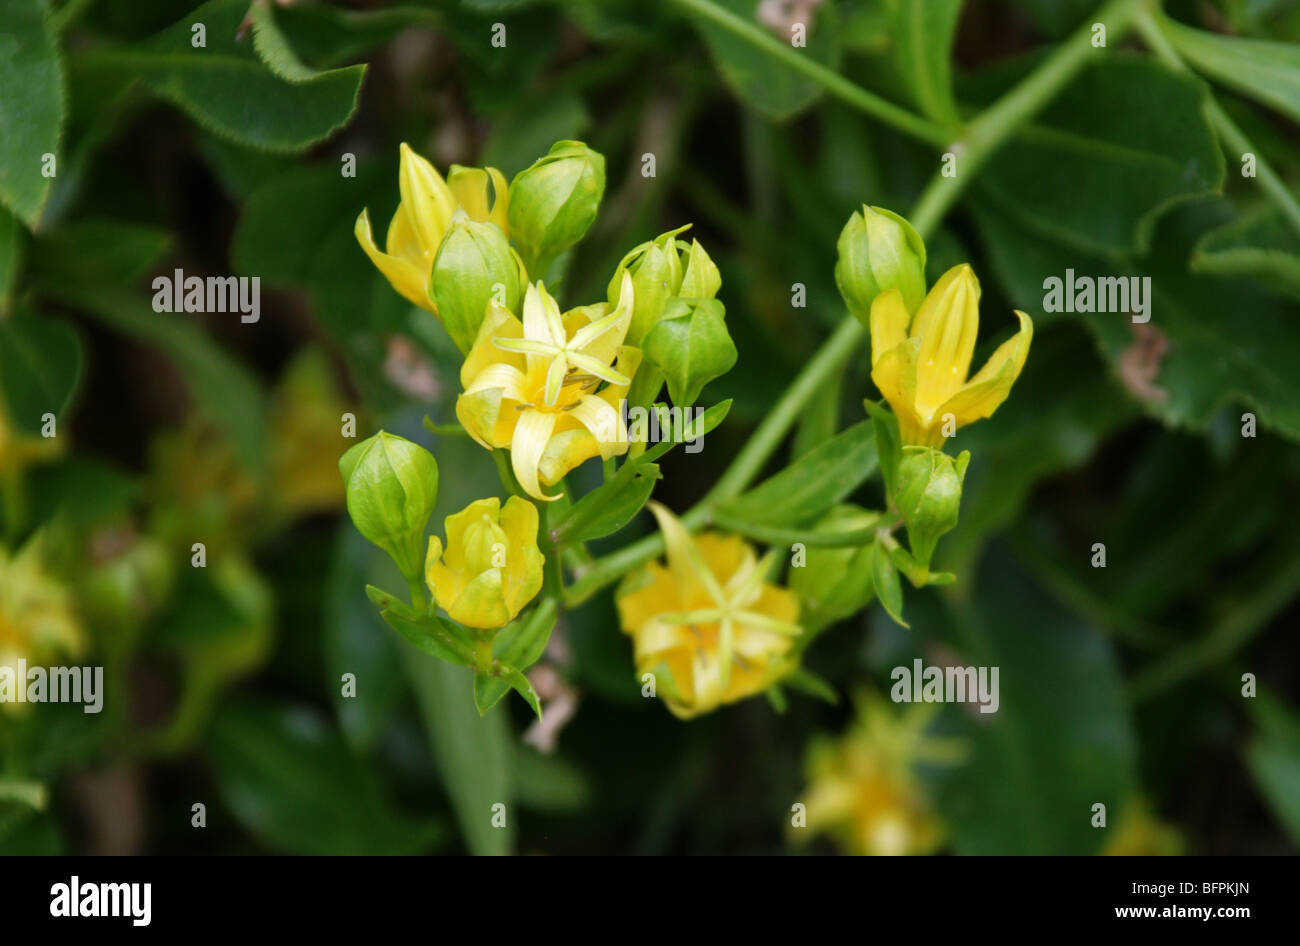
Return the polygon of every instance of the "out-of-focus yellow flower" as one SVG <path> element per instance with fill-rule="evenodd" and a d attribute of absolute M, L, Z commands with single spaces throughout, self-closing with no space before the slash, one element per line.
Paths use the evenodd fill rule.
<path fill-rule="evenodd" d="M 435 536 L 430 538 L 426 561 L 426 582 L 439 606 L 461 625 L 485 629 L 499 628 L 512 621 L 542 587 L 544 557 L 536 545 L 539 520 L 535 505 L 514 495 L 502 506 L 496 497 L 478 500 L 445 520 L 447 547 Z"/>
<path fill-rule="evenodd" d="M 936 708 L 934 704 L 919 704 L 898 715 L 877 696 L 863 696 L 858 701 L 858 718 L 848 733 L 837 741 L 818 739 L 810 748 L 807 767 L 809 785 L 801 800 L 805 806 L 806 826 L 791 828 L 796 841 L 825 833 L 836 839 L 847 853 L 863 855 L 917 855 L 934 853 L 944 841 L 944 827 L 932 811 L 913 768 L 915 762 L 954 763 L 964 755 L 964 746 L 957 741 L 925 736 L 924 731 Z"/>
<path fill-rule="evenodd" d="M 1184 838 L 1176 828 L 1156 818 L 1144 801 L 1137 799 L 1129 802 L 1123 810 L 1113 833 L 1109 837 L 1099 854 L 1109 856 L 1180 856 L 1185 852 Z"/>
<path fill-rule="evenodd" d="M 322 350 L 311 347 L 296 356 L 278 382 L 270 407 L 270 498 L 277 510 L 289 515 L 300 515 L 340 508 L 344 501 L 344 485 L 338 473 L 337 458 L 341 434 L 342 416 L 347 409 L 327 358 Z"/>
<path fill-rule="evenodd" d="M 356 222 L 354 232 L 364 251 L 398 292 L 416 305 L 437 315 L 437 308 L 429 295 L 430 277 L 436 255 L 457 208 L 462 208 L 473 221 L 496 223 L 508 237 L 508 185 L 504 176 L 495 168 L 478 169 L 452 165 L 446 181 L 431 164 L 402 142 L 399 175 L 400 203 L 387 231 L 386 252 L 379 250 L 374 240 L 367 210 L 363 210 Z"/>
<path fill-rule="evenodd" d="M 872 378 L 898 418 L 903 443 L 939 447 L 946 440 L 943 430 L 945 415 L 953 415 L 954 429 L 992 415 L 1007 397 L 1026 360 L 1032 337 L 1032 323 L 1028 315 L 1018 310 L 1019 331 L 996 350 L 982 369 L 967 379 L 978 332 L 980 286 L 970 265 L 962 264 L 947 271 L 931 289 L 912 319 L 897 288 L 877 295 L 871 307 Z"/>
<path fill-rule="evenodd" d="M 763 691 L 794 666 L 794 639 L 800 635 L 798 599 L 794 593 L 765 582 L 776 550 L 760 561 L 751 546 L 738 537 L 706 532 L 693 538 L 679 520 L 659 503 L 650 503 L 666 545 L 666 567 L 654 561 L 624 583 L 617 600 L 622 630 L 633 638 L 637 674 L 652 673 L 669 709 L 680 718 L 687 719 Z"/>
<path fill-rule="evenodd" d="M 550 486 L 587 459 L 597 455 L 605 459 L 627 452 L 627 427 L 617 407 L 642 359 L 639 350 L 622 344 L 629 326 L 633 302 L 632 278 L 625 274 L 622 293 L 612 310 L 604 303 L 572 309 L 563 315 L 540 281 L 529 287 L 525 295 L 522 320 L 491 303 L 477 338 L 461 369 L 463 390 L 456 407 L 458 421 L 475 440 L 488 449 L 510 447 L 513 472 L 524 490 L 535 499 L 557 499 L 542 492 L 540 482 Z"/>
<path fill-rule="evenodd" d="M 18 660 L 24 659 L 29 663 L 39 664 L 61 655 L 76 656 L 84 648 L 84 632 L 79 618 L 73 608 L 71 590 L 46 570 L 43 557 L 43 542 L 39 532 L 15 554 L 0 546 L 0 667 L 9 667 L 16 686 L 26 687 L 26 680 L 16 680 Z M 27 704 L 7 700 L 0 704 L 0 709 L 19 713 Z"/>

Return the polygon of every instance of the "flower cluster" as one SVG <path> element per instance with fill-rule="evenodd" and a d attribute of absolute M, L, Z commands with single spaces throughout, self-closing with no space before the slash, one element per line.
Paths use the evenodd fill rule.
<path fill-rule="evenodd" d="M 635 247 L 619 261 L 602 300 L 566 308 L 560 302 L 575 247 L 595 219 L 604 188 L 604 159 L 581 142 L 562 141 L 508 184 L 498 170 L 453 167 L 446 178 L 404 144 L 401 151 L 400 203 L 381 253 L 363 211 L 355 229 L 363 249 L 399 293 L 438 318 L 461 354 L 457 427 L 493 455 L 509 498 L 483 497 L 445 519 L 445 539 L 424 537 L 438 494 L 438 463 L 424 447 L 381 430 L 340 459 L 348 510 L 361 533 L 388 553 L 410 585 L 411 604 L 377 588 L 368 589 L 386 621 L 423 651 L 474 670 L 474 699 L 483 712 L 513 688 L 540 714 L 539 698 L 523 671 L 541 657 L 558 611 L 567 601 L 566 568 L 580 585 L 592 559 L 585 544 L 622 528 L 650 499 L 662 452 L 708 430 L 679 431 L 667 445 L 627 429 L 631 409 L 666 410 L 660 396 L 685 409 L 738 359 L 720 299 L 721 273 L 701 244 L 679 227 Z M 764 692 L 779 706 L 786 686 L 826 696 L 829 686 L 799 665 L 814 634 L 876 600 L 902 624 L 901 572 L 917 587 L 952 579 L 929 568 L 939 538 L 956 526 L 969 453 L 951 457 L 941 447 L 961 426 L 991 415 L 1005 399 L 1026 360 L 1033 326 L 1022 312 L 1019 331 L 970 376 L 978 328 L 979 285 L 969 265 L 954 266 L 926 291 L 925 243 L 904 217 L 863 206 L 841 233 L 835 279 L 850 311 L 870 331 L 872 378 L 890 409 L 868 401 L 872 423 L 846 431 L 747 496 L 726 496 L 718 509 L 680 518 L 651 501 L 661 541 L 602 582 L 623 578 L 615 597 L 621 628 L 631 638 L 642 694 L 656 696 L 682 720 Z M 878 721 L 830 768 L 819 771 L 813 796 L 822 821 L 855 817 L 856 846 L 881 853 L 929 849 L 940 833 L 913 804 L 906 759 L 881 744 Z M 872 430 L 888 508 L 877 512 L 841 502 L 846 476 L 859 484 L 874 468 L 862 430 Z M 604 483 L 588 496 L 575 497 L 568 474 L 597 456 L 604 462 Z M 779 586 L 789 525 L 811 530 L 811 555 L 794 539 L 787 588 Z M 841 451 L 862 457 L 862 470 L 836 470 Z M 716 511 L 729 531 L 694 531 Z M 787 494 L 824 493 L 786 509 Z M 900 527 L 908 534 L 906 549 L 892 535 Z M 761 555 L 747 538 L 770 544 Z"/>

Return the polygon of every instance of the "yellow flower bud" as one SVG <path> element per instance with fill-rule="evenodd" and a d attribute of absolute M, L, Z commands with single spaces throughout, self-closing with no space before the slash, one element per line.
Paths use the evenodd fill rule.
<path fill-rule="evenodd" d="M 637 675 L 652 674 L 658 694 L 678 718 L 690 718 L 763 691 L 795 666 L 794 640 L 801 634 L 797 596 L 765 581 L 772 558 L 758 559 L 752 547 L 738 537 L 707 532 L 692 538 L 678 519 L 662 506 L 652 502 L 650 506 L 660 525 L 666 548 L 666 566 L 655 562 L 625 581 L 616 598 L 622 629 L 633 638 Z"/>
<path fill-rule="evenodd" d="M 471 220 L 496 223 L 508 237 L 508 186 L 503 175 L 494 168 L 478 169 L 453 166 L 449 173 L 450 182 L 444 180 L 432 164 L 403 143 L 400 148 L 399 188 L 401 200 L 387 231 L 385 253 L 375 243 L 367 210 L 362 210 L 354 229 L 357 240 L 371 260 L 397 291 L 411 302 L 437 315 L 439 310 L 428 292 L 435 258 L 457 209 L 463 208 Z"/>
<path fill-rule="evenodd" d="M 1007 397 L 1027 358 L 1034 328 L 1028 315 L 1019 311 L 1020 331 L 996 350 L 982 369 L 968 378 L 978 330 L 979 284 L 970 265 L 962 264 L 949 270 L 935 283 L 912 318 L 898 289 L 889 289 L 876 297 L 870 312 L 872 379 L 897 416 L 903 444 L 939 447 L 959 427 L 992 415 Z"/>
<path fill-rule="evenodd" d="M 465 626 L 492 630 L 507 625 L 542 588 L 544 557 L 537 546 L 538 516 L 535 505 L 514 495 L 502 506 L 496 497 L 478 500 L 445 520 L 446 546 L 435 536 L 430 538 L 425 569 L 426 582 L 436 601 L 453 620 Z"/>

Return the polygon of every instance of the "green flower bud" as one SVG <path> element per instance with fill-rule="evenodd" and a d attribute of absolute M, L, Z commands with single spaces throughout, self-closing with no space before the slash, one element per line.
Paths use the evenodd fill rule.
<path fill-rule="evenodd" d="M 864 205 L 861 212 L 852 215 L 842 231 L 837 244 L 838 256 L 835 272 L 837 286 L 850 312 L 869 330 L 870 307 L 878 294 L 892 288 L 899 289 L 908 312 L 915 313 L 926 294 L 925 272 L 926 254 L 923 239 L 906 219 L 888 210 Z"/>
<path fill-rule="evenodd" d="M 663 234 L 635 248 L 624 257 L 609 284 L 608 295 L 611 305 L 617 302 L 624 272 L 631 273 L 633 280 L 635 305 L 626 343 L 637 346 L 659 319 L 668 300 L 675 296 L 698 299 L 714 298 L 722 285 L 719 271 L 701 244 L 693 239 L 689 245 L 675 237 L 688 228 L 689 224 Z"/>
<path fill-rule="evenodd" d="M 511 248 L 505 235 L 495 223 L 473 221 L 462 211 L 458 210 L 438 251 L 432 270 L 431 293 L 444 326 L 461 353 L 467 353 L 475 341 L 489 301 L 494 301 L 508 311 L 517 313 L 527 281 L 527 275 L 519 255 Z"/>
<path fill-rule="evenodd" d="M 358 530 L 370 541 L 386 551 L 408 579 L 418 579 L 422 572 L 425 530 L 436 501 L 438 485 L 438 470 L 434 456 L 422 447 L 401 437 L 381 432 L 349 449 L 338 462 L 344 480 L 348 512 Z"/>
<path fill-rule="evenodd" d="M 675 405 L 684 406 L 693 405 L 706 383 L 730 371 L 739 356 L 725 324 L 725 311 L 721 302 L 715 299 L 692 299 L 672 298 L 668 302 L 659 320 L 645 337 L 642 347 L 646 361 L 661 372 L 667 381 L 669 393 Z"/>
<path fill-rule="evenodd" d="M 930 447 L 904 446 L 898 466 L 895 502 L 907 527 L 912 558 L 921 566 L 928 567 L 938 539 L 957 525 L 965 472 L 969 461 L 969 451 L 963 451 L 955 460 L 941 451 Z"/>
<path fill-rule="evenodd" d="M 510 199 L 508 218 L 510 232 L 530 275 L 542 279 L 553 260 L 581 239 L 594 220 L 605 188 L 605 165 L 603 156 L 577 141 L 557 141 L 547 154 L 516 176 L 509 189 Z"/>

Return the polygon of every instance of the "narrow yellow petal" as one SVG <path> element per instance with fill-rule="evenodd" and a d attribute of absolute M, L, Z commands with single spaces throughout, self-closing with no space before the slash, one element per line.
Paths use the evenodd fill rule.
<path fill-rule="evenodd" d="M 607 459 L 625 453 L 628 445 L 627 432 L 619 413 L 604 399 L 591 395 L 586 395 L 567 412 L 581 423 L 594 437 L 602 458 Z"/>
<path fill-rule="evenodd" d="M 513 471 L 520 484 L 527 494 L 539 500 L 554 501 L 559 495 L 544 495 L 538 482 L 539 464 L 557 420 L 557 414 L 530 409 L 522 411 L 515 428 L 511 446 L 511 458 Z"/>
<path fill-rule="evenodd" d="M 909 321 L 911 317 L 906 308 L 901 293 L 898 289 L 890 289 L 877 296 L 872 305 L 870 313 L 871 345 L 871 356 L 873 368 L 886 353 L 896 348 L 906 340 Z"/>
<path fill-rule="evenodd" d="M 921 340 L 917 358 L 917 407 L 922 415 L 935 408 L 958 390 L 966 380 L 978 330 L 979 284 L 969 264 L 962 264 L 946 272 L 923 302 L 910 335 Z"/>
<path fill-rule="evenodd" d="M 508 213 L 509 199 L 509 187 L 505 177 L 498 169 L 489 166 L 486 170 L 491 180 L 494 192 L 492 208 L 488 218 L 491 222 L 495 223 L 509 237 Z"/>
<path fill-rule="evenodd" d="M 951 413 L 959 427 L 992 415 L 1006 399 L 1026 360 L 1032 338 L 1032 322 L 1025 313 L 1016 311 L 1022 327 L 1015 335 L 997 349 L 983 368 L 964 386 L 940 406 L 935 416 L 939 417 Z"/>
<path fill-rule="evenodd" d="M 425 256 L 431 263 L 437 252 L 456 206 L 455 198 L 441 176 L 432 164 L 412 150 L 406 143 L 402 143 L 400 149 L 399 190 L 401 194 L 401 210 L 407 214 L 410 226 Z"/>
<path fill-rule="evenodd" d="M 447 177 L 447 185 L 459 206 L 464 209 L 471 219 L 481 222 L 489 220 L 490 214 L 488 191 L 488 174 L 484 169 L 452 165 L 449 169 Z"/>
<path fill-rule="evenodd" d="M 436 314 L 436 309 L 427 292 L 428 274 L 410 260 L 384 253 L 375 244 L 367 211 L 363 210 L 355 224 L 354 233 L 363 250 L 397 292 L 414 304 Z"/>

